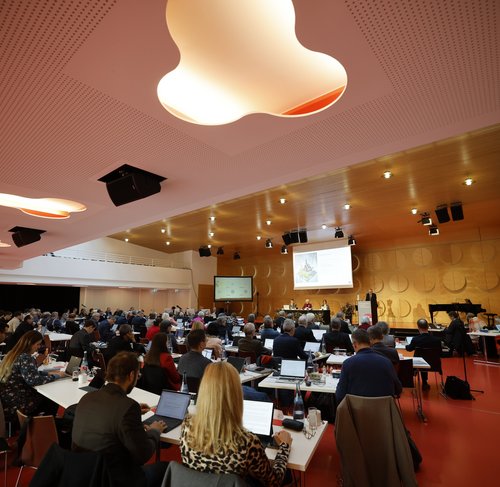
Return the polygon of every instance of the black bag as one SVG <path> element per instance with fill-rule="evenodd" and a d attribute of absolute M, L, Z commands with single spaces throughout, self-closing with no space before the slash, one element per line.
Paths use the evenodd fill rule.
<path fill-rule="evenodd" d="M 418 448 L 413 439 L 409 430 L 405 428 L 405 430 L 413 462 L 414 470 L 415 472 L 419 470 L 419 467 L 422 461 L 422 456 L 418 449 Z"/>
<path fill-rule="evenodd" d="M 455 376 L 448 376 L 445 383 L 444 391 L 447 396 L 453 399 L 470 400 L 476 399 L 471 395 L 470 391 L 470 387 L 467 381 L 462 380 Z"/>

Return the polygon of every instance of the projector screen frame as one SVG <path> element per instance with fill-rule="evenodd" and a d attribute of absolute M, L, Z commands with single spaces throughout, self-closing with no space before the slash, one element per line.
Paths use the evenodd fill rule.
<path fill-rule="evenodd" d="M 253 284 L 253 276 L 238 276 L 216 275 L 214 278 L 214 302 L 252 302 L 253 300 L 254 289 Z M 243 295 L 239 295 L 231 296 L 225 295 L 221 298 L 217 293 L 218 288 L 217 283 L 218 280 L 235 280 L 235 283 L 239 281 L 249 281 L 250 297 L 243 297 Z M 247 287 L 248 290 L 248 284 Z"/>

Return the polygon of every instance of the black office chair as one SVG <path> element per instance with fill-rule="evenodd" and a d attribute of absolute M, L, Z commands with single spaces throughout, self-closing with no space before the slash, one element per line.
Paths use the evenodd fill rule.
<path fill-rule="evenodd" d="M 440 376 L 441 382 L 441 387 L 444 387 L 442 366 L 441 357 L 441 348 L 426 348 L 416 347 L 415 349 L 414 356 L 423 358 L 430 366 L 430 369 L 426 369 L 424 372 L 435 372 L 436 387 L 438 385 L 437 380 L 437 372 Z"/>
<path fill-rule="evenodd" d="M 415 385 L 415 378 L 414 374 L 413 361 L 410 359 L 399 360 L 399 362 L 397 365 L 397 374 L 403 388 L 411 389 L 413 404 L 415 410 L 415 396 L 416 392 Z M 401 406 L 399 402 L 399 396 L 398 399 L 398 405 L 401 411 Z"/>
<path fill-rule="evenodd" d="M 141 376 L 136 385 L 141 389 L 151 392 L 155 394 L 160 395 L 163 389 L 167 389 L 170 388 L 165 371 L 162 367 L 153 365 L 145 364 L 141 371 Z"/>

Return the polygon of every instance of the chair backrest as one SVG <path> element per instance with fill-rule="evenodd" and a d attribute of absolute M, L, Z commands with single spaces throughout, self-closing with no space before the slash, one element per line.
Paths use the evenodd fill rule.
<path fill-rule="evenodd" d="M 196 471 L 176 462 L 170 461 L 164 478 L 161 487 L 190 487 L 194 486 L 213 487 L 247 487 L 246 482 L 235 474 L 216 474 Z"/>
<path fill-rule="evenodd" d="M 58 437 L 54 417 L 52 416 L 39 416 L 29 417 L 17 410 L 18 419 L 21 427 L 20 440 L 22 444 L 19 457 L 22 464 L 33 467 L 38 467 L 49 448 L 54 443 L 58 443 Z"/>
<path fill-rule="evenodd" d="M 178 353 L 183 354 L 187 353 L 187 345 L 185 344 L 179 344 L 179 342 L 177 346 L 178 348 Z"/>
<path fill-rule="evenodd" d="M 252 364 L 256 363 L 256 353 L 254 352 L 252 352 L 238 351 L 238 357 L 246 358 L 249 357 Z"/>
<path fill-rule="evenodd" d="M 415 388 L 414 378 L 413 361 L 410 359 L 406 359 L 404 360 L 400 360 L 398 366 L 397 374 L 399 379 L 401 383 L 403 388 Z"/>
<path fill-rule="evenodd" d="M 98 375 L 103 378 L 105 378 L 106 372 L 106 361 L 103 354 L 100 352 L 94 350 L 92 356 L 94 362 L 99 368 L 99 370 Z"/>
<path fill-rule="evenodd" d="M 169 383 L 165 371 L 162 367 L 153 365 L 145 364 L 141 371 L 141 378 L 139 379 L 138 386 L 140 388 L 158 395 L 160 395 L 163 389 L 169 388 Z"/>
<path fill-rule="evenodd" d="M 188 376 L 186 382 L 187 380 L 188 389 L 190 393 L 194 393 L 197 394 L 200 386 L 201 379 L 196 377 L 190 377 Z"/>
<path fill-rule="evenodd" d="M 441 348 L 424 348 L 416 347 L 415 350 L 414 356 L 423 358 L 430 366 L 430 369 L 427 369 L 427 371 L 432 372 L 437 372 L 442 376 L 442 366 L 440 354 L 441 354 Z"/>

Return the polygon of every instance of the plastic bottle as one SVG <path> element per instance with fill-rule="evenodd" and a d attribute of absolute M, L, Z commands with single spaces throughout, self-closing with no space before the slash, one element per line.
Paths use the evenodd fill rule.
<path fill-rule="evenodd" d="M 323 355 L 326 354 L 326 346 L 324 342 L 325 341 L 322 341 L 321 346 L 321 352 Z"/>
<path fill-rule="evenodd" d="M 172 344 L 172 340 L 170 334 L 168 334 L 167 337 L 167 349 L 170 354 L 172 354 L 173 350 Z"/>
<path fill-rule="evenodd" d="M 226 329 L 225 335 L 225 339 L 224 343 L 226 346 L 229 342 L 229 339 L 228 332 Z"/>
<path fill-rule="evenodd" d="M 83 373 L 87 374 L 89 366 L 88 362 L 87 351 L 85 351 L 84 354 L 81 364 L 81 366 L 80 368 Z"/>
<path fill-rule="evenodd" d="M 296 384 L 296 389 L 293 407 L 293 419 L 296 420 L 300 421 L 304 421 L 305 412 L 304 407 L 304 403 L 301 394 L 299 383 Z"/>
<path fill-rule="evenodd" d="M 189 393 L 189 391 L 187 381 L 187 376 L 186 372 L 184 372 L 182 378 L 181 392 L 184 393 Z"/>

